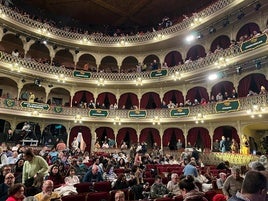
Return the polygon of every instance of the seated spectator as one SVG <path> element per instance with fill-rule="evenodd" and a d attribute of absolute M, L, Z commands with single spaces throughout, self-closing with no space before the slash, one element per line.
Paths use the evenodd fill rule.
<path fill-rule="evenodd" d="M 128 148 L 128 147 L 125 141 L 123 141 L 123 142 L 120 148 L 121 148 L 121 150 L 129 149 Z"/>
<path fill-rule="evenodd" d="M 252 96 L 258 95 L 256 94 L 258 93 L 251 91 L 253 90 L 249 90 L 248 95 L 247 93 L 247 97 Z"/>
<path fill-rule="evenodd" d="M 8 164 L 14 165 L 18 160 L 19 159 L 18 152 L 17 151 L 13 151 L 12 154 L 13 155 L 7 158 L 8 162 Z"/>
<path fill-rule="evenodd" d="M 161 106 L 161 108 L 165 109 L 163 108 L 168 108 L 168 106 L 165 101 L 162 101 Z"/>
<path fill-rule="evenodd" d="M 88 171 L 84 177 L 83 180 L 83 182 L 96 182 L 103 181 L 103 178 L 101 172 L 99 172 L 99 170 L 98 166 L 94 164 Z"/>
<path fill-rule="evenodd" d="M 65 150 L 67 147 L 63 140 L 61 139 L 60 139 L 56 147 L 56 149 L 58 152 L 61 151 Z M 54 185 L 55 185 L 55 184 L 54 183 Z"/>
<path fill-rule="evenodd" d="M 128 188 L 130 186 L 128 181 L 126 180 L 126 176 L 123 174 L 121 174 L 121 176 L 120 174 L 114 184 L 113 189 L 115 190 Z"/>
<path fill-rule="evenodd" d="M 158 174 L 155 178 L 155 181 L 153 185 L 151 186 L 150 191 L 150 198 L 153 199 L 165 197 L 168 197 L 169 193 L 169 191 L 166 186 L 162 183 L 162 179 Z"/>
<path fill-rule="evenodd" d="M 75 168 L 70 168 L 68 176 L 67 177 L 66 176 L 64 180 L 65 184 L 70 185 L 74 185 L 78 183 L 80 183 L 80 181 L 77 175 L 76 176 Z"/>
<path fill-rule="evenodd" d="M 53 181 L 53 183 L 56 188 L 62 185 L 64 182 L 63 178 L 59 172 L 59 168 L 58 165 L 53 165 L 50 169 L 49 175 L 45 177 L 45 180 L 49 180 Z"/>
<path fill-rule="evenodd" d="M 9 188 L 8 193 L 8 199 L 7 197 L 6 201 L 23 201 L 24 197 L 25 199 L 25 193 L 24 195 L 25 190 L 25 186 L 23 184 L 19 183 L 15 184 Z"/>
<path fill-rule="evenodd" d="M 267 94 L 267 91 L 264 86 L 261 86 L 261 89 L 259 94 L 262 95 Z"/>
<path fill-rule="evenodd" d="M 125 201 L 125 195 L 123 191 L 117 191 L 115 194 L 115 199 L 113 200 L 118 201 Z"/>
<path fill-rule="evenodd" d="M 55 200 L 60 201 L 61 199 L 60 200 L 60 195 L 58 193 L 54 192 L 53 191 L 54 186 L 53 181 L 49 180 L 45 180 L 43 183 L 42 188 L 42 192 L 39 193 L 34 196 L 37 200 L 38 201 L 51 201 L 52 199 Z"/>
<path fill-rule="evenodd" d="M 14 185 L 15 181 L 15 178 L 13 174 L 11 173 L 7 173 L 9 174 L 6 174 L 4 178 L 4 182 L 0 184 L 0 201 L 5 201 L 8 197 L 8 191 L 10 187 Z"/>
<path fill-rule="evenodd" d="M 179 182 L 179 184 L 184 201 L 187 201 L 193 199 L 203 201 L 207 201 L 207 199 L 203 196 L 205 195 L 204 193 L 197 190 L 195 184 L 194 185 L 194 180 L 193 176 L 189 175 L 187 176 Z"/>
<path fill-rule="evenodd" d="M 124 158 L 120 158 L 117 164 L 117 168 L 125 169 L 126 168 L 126 164 Z"/>
<path fill-rule="evenodd" d="M 219 172 L 219 177 L 216 181 L 216 184 L 218 189 L 222 189 L 223 187 L 223 185 L 226 179 L 226 173 L 221 172 L 220 174 Z"/>
<path fill-rule="evenodd" d="M 79 159 L 75 161 L 76 163 L 74 167 L 75 169 L 76 174 L 79 178 L 81 182 L 83 178 L 84 177 L 88 170 L 88 168 L 83 162 L 83 158 L 77 158 Z"/>
<path fill-rule="evenodd" d="M 201 171 L 198 171 L 198 175 L 196 179 L 196 182 L 200 183 L 202 188 L 202 191 L 205 192 L 206 192 L 212 189 L 212 185 L 208 178 L 203 174 L 202 173 Z"/>
<path fill-rule="evenodd" d="M 181 191 L 179 185 L 179 177 L 177 173 L 172 173 L 171 175 L 171 179 L 167 184 L 167 188 L 172 195 L 172 196 L 176 196 L 181 195 Z"/>
<path fill-rule="evenodd" d="M 103 179 L 106 181 L 111 181 L 111 182 L 117 179 L 117 176 L 115 172 L 114 171 L 114 166 L 111 164 L 109 164 L 106 169 L 106 170 L 103 174 Z"/>
<path fill-rule="evenodd" d="M 19 53 L 18 49 L 14 49 L 12 52 L 12 56 L 17 57 L 19 57 Z"/>
<path fill-rule="evenodd" d="M 196 162 L 192 161 L 190 162 L 184 167 L 183 171 L 183 175 L 188 176 L 188 175 L 192 175 L 193 177 L 197 177 L 198 175 L 197 169 L 196 166 Z"/>
<path fill-rule="evenodd" d="M 224 100 L 223 97 L 223 95 L 219 92 L 216 96 L 216 101 L 219 102 Z"/>
<path fill-rule="evenodd" d="M 16 176 L 16 180 L 15 178 L 16 183 L 21 183 L 22 181 L 22 176 L 24 161 L 24 159 L 20 158 L 22 159 L 19 159 L 16 163 L 14 167 L 14 173 Z"/>

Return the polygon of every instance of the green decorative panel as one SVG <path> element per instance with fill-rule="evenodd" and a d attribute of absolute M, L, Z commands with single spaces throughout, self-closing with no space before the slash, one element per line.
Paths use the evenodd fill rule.
<path fill-rule="evenodd" d="M 73 71 L 73 76 L 76 77 L 80 78 L 89 79 L 91 77 L 91 73 L 90 72 L 78 71 Z"/>
<path fill-rule="evenodd" d="M 236 111 L 240 108 L 240 104 L 239 100 L 225 100 L 227 101 L 217 103 L 215 107 L 216 112 L 225 112 Z"/>
<path fill-rule="evenodd" d="M 159 70 L 153 71 L 150 73 L 150 77 L 153 78 L 162 77 L 163 76 L 167 76 L 168 70 L 164 69 L 163 70 Z"/>
<path fill-rule="evenodd" d="M 147 114 L 147 111 L 145 110 L 130 110 L 128 113 L 128 117 L 131 118 L 146 118 Z"/>
<path fill-rule="evenodd" d="M 106 117 L 110 114 L 109 113 L 107 110 L 95 109 L 91 109 L 89 112 L 89 116 L 92 117 L 100 117 L 98 118 Z"/>
<path fill-rule="evenodd" d="M 268 36 L 265 34 L 261 34 L 263 35 L 260 35 L 256 37 L 251 38 L 250 40 L 244 41 L 241 45 L 241 51 L 246 51 L 254 49 L 267 43 L 267 38 Z"/>
<path fill-rule="evenodd" d="M 51 107 L 47 104 L 37 103 L 32 103 L 24 101 L 22 102 L 21 103 L 21 107 L 25 108 L 40 109 L 45 110 L 49 110 L 50 108 Z"/>
<path fill-rule="evenodd" d="M 183 117 L 188 116 L 190 112 L 189 108 L 175 108 L 177 109 L 172 109 L 170 112 L 170 116 L 173 117 Z"/>

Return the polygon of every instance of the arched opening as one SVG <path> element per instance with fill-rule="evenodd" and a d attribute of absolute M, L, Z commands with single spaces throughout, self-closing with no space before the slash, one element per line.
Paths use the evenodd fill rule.
<path fill-rule="evenodd" d="M 209 131 L 205 128 L 201 127 L 193 127 L 195 128 L 191 128 L 188 132 L 187 139 L 187 147 L 189 142 L 192 147 L 196 147 L 198 149 L 203 149 L 201 150 L 207 149 L 211 149 L 211 139 L 209 135 Z"/>
<path fill-rule="evenodd" d="M 196 45 L 192 47 L 188 50 L 186 59 L 184 60 L 193 60 L 191 61 L 198 60 L 196 59 L 202 58 L 206 56 L 205 48 L 202 46 L 200 45 Z"/>
<path fill-rule="evenodd" d="M 135 129 L 128 127 L 124 128 L 121 128 L 118 132 L 117 136 L 116 137 L 117 147 L 120 148 L 123 142 L 127 142 L 126 143 L 129 149 L 130 147 L 130 146 L 137 143 L 138 139 L 137 134 Z"/>
<path fill-rule="evenodd" d="M 96 108 L 109 109 L 110 105 L 113 104 L 113 106 L 116 102 L 117 104 L 116 96 L 113 94 L 108 92 L 104 92 L 104 93 L 99 94 L 96 100 Z"/>
<path fill-rule="evenodd" d="M 154 92 L 149 92 L 144 94 L 143 94 L 141 99 L 140 108 L 143 109 L 152 109 L 161 108 L 161 102 L 159 94 L 158 94 Z"/>
<path fill-rule="evenodd" d="M 129 56 L 127 57 L 123 60 L 122 65 L 120 69 L 121 72 L 128 73 L 136 72 L 137 70 L 138 61 L 137 58 L 136 58 L 132 56 Z"/>
<path fill-rule="evenodd" d="M 13 137 L 14 131 L 14 127 L 12 130 L 10 122 L 7 121 L 3 119 L 0 119 L 0 143 L 14 141 L 14 137 Z M 9 133 L 8 131 L 10 128 L 13 132 L 13 133 Z"/>
<path fill-rule="evenodd" d="M 104 142 L 108 142 L 108 140 L 109 138 L 113 140 L 115 140 L 115 137 L 113 129 L 109 127 L 100 127 L 95 130 L 96 136 L 96 142 L 97 140 L 100 144 L 100 146 L 102 146 Z"/>
<path fill-rule="evenodd" d="M 15 99 L 19 99 L 18 94 L 18 90 L 17 83 L 13 80 L 7 77 L 0 77 L 0 97 L 5 98 Z"/>
<path fill-rule="evenodd" d="M 237 33 L 236 38 L 237 41 L 243 41 L 248 39 L 253 36 L 253 32 L 256 31 L 259 33 L 260 33 L 260 28 L 258 24 L 251 22 L 252 23 L 248 23 L 242 26 Z"/>
<path fill-rule="evenodd" d="M 69 147 L 71 147 L 71 145 L 74 139 L 74 137 L 80 138 L 81 142 L 80 143 L 80 148 L 82 152 L 86 151 L 90 153 L 91 153 L 91 144 L 92 138 L 91 131 L 88 127 L 84 126 L 76 126 L 72 128 L 70 132 L 69 143 Z"/>
<path fill-rule="evenodd" d="M 100 64 L 99 69 L 100 72 L 113 73 L 118 73 L 119 71 L 119 70 L 118 66 L 117 61 L 114 57 L 110 56 L 107 56 L 102 59 Z"/>
<path fill-rule="evenodd" d="M 185 147 L 185 138 L 181 129 L 177 128 L 169 128 L 165 130 L 163 136 L 163 147 L 169 147 L 170 150 L 177 150 L 177 143 L 179 139 L 182 144 L 182 147 Z"/>
<path fill-rule="evenodd" d="M 73 56 L 69 51 L 68 49 L 64 49 L 57 51 L 53 60 L 53 65 L 58 66 L 58 67 L 61 66 L 65 68 L 72 69 L 76 68 L 75 67 L 74 63 Z"/>
<path fill-rule="evenodd" d="M 139 107 L 139 103 L 137 95 L 133 93 L 124 93 L 126 94 L 122 94 L 119 99 L 118 105 L 119 109 L 132 109 L 137 108 Z"/>
<path fill-rule="evenodd" d="M 213 41 L 210 48 L 211 52 L 214 52 L 217 48 L 218 47 L 224 49 L 226 49 L 230 47 L 231 42 L 229 37 L 225 35 L 220 35 L 222 36 L 219 36 L 215 39 Z"/>
<path fill-rule="evenodd" d="M 186 96 L 186 100 L 190 100 L 192 104 L 193 102 L 194 104 L 194 100 L 197 99 L 200 104 L 202 98 L 204 98 L 208 103 L 209 97 L 209 96 L 206 88 L 198 86 L 199 87 L 196 87 L 189 89 Z"/>
<path fill-rule="evenodd" d="M 157 147 L 155 146 L 160 147 L 161 145 L 161 138 L 158 130 L 154 128 L 145 128 L 141 130 L 141 132 L 139 141 L 140 143 L 145 142 L 147 143 L 147 148 L 150 149 Z"/>
<path fill-rule="evenodd" d="M 33 59 L 39 62 L 40 63 L 47 64 L 51 64 L 51 60 L 49 51 L 47 47 L 42 43 L 41 44 L 40 41 L 31 45 L 31 46 L 28 52 L 27 53 L 26 57 L 29 58 Z"/>
<path fill-rule="evenodd" d="M 173 90 L 166 92 L 164 95 L 163 99 L 167 105 L 171 100 L 175 105 L 177 104 L 179 106 L 181 102 L 183 106 L 184 104 L 184 98 L 182 92 L 177 90 Z"/>
<path fill-rule="evenodd" d="M 17 49 L 19 53 L 19 57 L 24 57 L 24 53 L 23 44 L 20 38 L 19 39 L 19 35 L 9 34 L 9 33 L 5 35 L 4 35 L 2 39 L 2 41 L 0 41 L 0 46 L 1 50 L 7 53 L 11 54 L 13 50 L 15 50 Z"/>
<path fill-rule="evenodd" d="M 47 103 L 50 104 L 60 106 L 70 106 L 70 92 L 67 90 L 63 88 L 53 88 L 50 92 L 48 96 L 48 100 Z"/>
<path fill-rule="evenodd" d="M 158 56 L 151 54 L 153 55 L 149 55 L 144 59 L 143 63 L 146 67 L 146 70 L 152 70 L 153 68 L 153 64 L 155 59 L 157 65 L 158 65 L 159 68 L 161 64 L 160 63 L 160 58 L 159 60 Z"/>
<path fill-rule="evenodd" d="M 95 103 L 94 95 L 90 92 L 86 91 L 78 91 L 78 93 L 77 91 L 73 97 L 72 104 L 73 107 L 80 107 L 84 105 L 84 103 L 86 103 L 88 107 L 88 102 L 89 104 L 92 100 L 92 102 Z"/>
<path fill-rule="evenodd" d="M 83 69 L 81 70 L 96 72 L 97 70 L 97 66 L 95 57 L 90 54 L 84 54 L 79 57 L 79 61 L 77 63 L 76 69 Z"/>
<path fill-rule="evenodd" d="M 164 60 L 167 64 L 167 66 L 172 67 L 177 66 L 184 63 L 183 62 L 183 61 L 181 53 L 177 51 L 172 51 L 170 52 L 166 55 Z"/>

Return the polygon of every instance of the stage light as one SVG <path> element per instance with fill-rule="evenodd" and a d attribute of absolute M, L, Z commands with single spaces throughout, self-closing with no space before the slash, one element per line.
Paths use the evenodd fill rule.
<path fill-rule="evenodd" d="M 210 75 L 209 74 L 208 79 L 211 81 L 218 79 L 219 75 L 218 77 L 218 74 L 215 73 Z"/>
<path fill-rule="evenodd" d="M 210 27 L 209 28 L 209 33 L 211 34 L 216 32 L 216 28 L 212 26 Z"/>
<path fill-rule="evenodd" d="M 191 42 L 195 40 L 195 38 L 193 34 L 192 34 L 188 36 L 187 35 L 186 40 L 187 42 Z"/>
<path fill-rule="evenodd" d="M 241 75 L 242 71 L 242 67 L 237 67 L 236 69 L 236 73 L 239 75 Z"/>
<path fill-rule="evenodd" d="M 256 62 L 255 60 L 255 65 L 256 69 L 261 69 L 262 65 L 261 61 L 257 60 Z"/>
<path fill-rule="evenodd" d="M 79 53 L 79 49 L 76 49 L 75 52 L 75 54 L 78 54 Z"/>

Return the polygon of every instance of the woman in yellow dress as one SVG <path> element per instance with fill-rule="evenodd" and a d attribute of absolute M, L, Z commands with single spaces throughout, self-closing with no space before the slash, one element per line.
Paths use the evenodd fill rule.
<path fill-rule="evenodd" d="M 241 137 L 241 146 L 240 153 L 244 155 L 246 155 L 250 154 L 249 143 L 249 142 L 246 136 L 243 134 Z"/>

